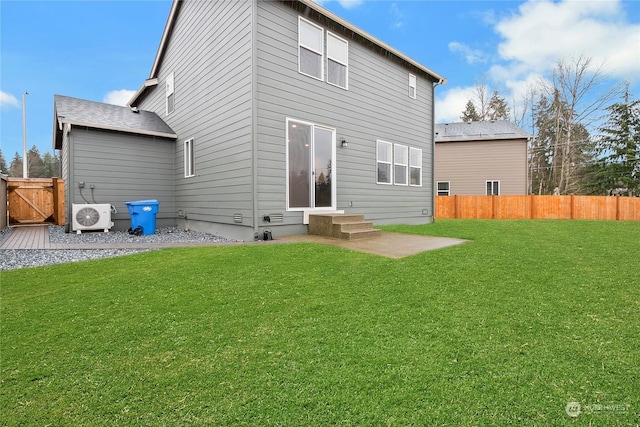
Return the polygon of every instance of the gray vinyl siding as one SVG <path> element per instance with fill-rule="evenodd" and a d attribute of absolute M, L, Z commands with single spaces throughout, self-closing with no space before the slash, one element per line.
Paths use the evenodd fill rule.
<path fill-rule="evenodd" d="M 180 210 L 189 220 L 233 224 L 234 213 L 242 214 L 244 226 L 253 226 L 252 146 L 251 105 L 251 1 L 186 1 L 181 4 L 176 23 L 158 74 L 158 84 L 140 105 L 142 109 L 155 111 L 177 134 L 175 164 L 176 212 Z M 184 178 L 183 141 L 194 138 L 195 156 L 195 177 Z M 175 111 L 168 116 L 165 112 L 165 79 L 174 72 Z"/>
<path fill-rule="evenodd" d="M 68 142 L 63 150 L 72 156 L 74 166 L 67 182 L 67 193 L 71 199 L 67 207 L 67 218 L 70 223 L 71 203 L 86 203 L 85 199 L 91 203 L 107 203 L 115 206 L 118 213 L 112 217 L 116 229 L 127 229 L 130 225 L 130 218 L 125 202 L 138 200 L 157 199 L 159 203 L 159 211 L 156 216 L 158 225 L 175 225 L 174 141 L 160 138 L 73 127 L 69 135 Z M 78 183 L 83 181 L 86 185 L 81 194 Z M 90 185 L 94 185 L 93 198 Z"/>
<path fill-rule="evenodd" d="M 0 206 L 3 207 L 0 211 L 0 230 L 4 229 L 8 224 L 7 211 L 4 207 L 8 206 L 7 205 L 7 200 L 8 196 L 7 189 L 8 185 L 7 176 L 0 171 Z"/>
<path fill-rule="evenodd" d="M 71 190 L 73 183 L 71 174 L 72 164 L 72 160 L 70 157 L 70 148 L 69 139 L 66 130 L 63 134 L 63 139 L 60 151 L 61 171 L 61 177 L 65 182 L 65 190 L 64 194 L 65 208 L 66 215 L 65 216 L 65 220 L 68 224 L 70 220 L 71 205 L 72 201 L 70 188 Z"/>
<path fill-rule="evenodd" d="M 449 142 L 436 143 L 435 174 L 436 181 L 450 181 L 450 195 L 486 195 L 486 181 L 500 181 L 500 195 L 527 195 L 527 139 L 518 140 Z"/>
<path fill-rule="evenodd" d="M 432 180 L 433 132 L 432 121 L 433 83 L 427 75 L 417 70 L 391 61 L 362 44 L 347 31 L 335 27 L 325 28 L 349 41 L 349 91 L 298 73 L 298 12 L 287 5 L 277 2 L 258 2 L 257 66 L 258 80 L 258 182 L 259 216 L 272 212 L 285 213 L 285 224 L 301 223 L 302 212 L 286 212 L 286 179 L 285 136 L 286 118 L 297 119 L 336 129 L 337 148 L 334 168 L 337 185 L 337 208 L 350 212 L 365 214 L 366 218 L 379 224 L 428 222 L 433 213 L 432 198 Z M 422 187 L 387 185 L 377 185 L 376 144 L 377 139 L 422 149 Z M 417 75 L 417 101 L 408 96 L 408 73 Z M 349 148 L 340 148 L 340 139 L 347 139 Z"/>

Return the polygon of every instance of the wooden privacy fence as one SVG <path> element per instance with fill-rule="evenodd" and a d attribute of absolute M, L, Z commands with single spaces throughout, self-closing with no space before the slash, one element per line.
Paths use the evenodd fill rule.
<path fill-rule="evenodd" d="M 57 178 L 8 178 L 7 186 L 8 200 L 9 225 L 43 224 L 47 223 L 59 225 L 64 225 L 65 221 L 64 196 L 64 180 Z"/>
<path fill-rule="evenodd" d="M 546 196 L 531 195 L 527 196 L 435 196 L 436 218 L 443 219 L 580 219 L 603 220 L 624 220 L 629 221 L 640 220 L 640 198 L 636 197 L 604 196 Z"/>

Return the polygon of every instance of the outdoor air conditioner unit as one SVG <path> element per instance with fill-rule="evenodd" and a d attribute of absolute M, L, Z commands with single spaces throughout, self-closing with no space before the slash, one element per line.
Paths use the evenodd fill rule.
<path fill-rule="evenodd" d="M 79 234 L 84 230 L 98 230 L 102 229 L 106 234 L 113 225 L 111 219 L 111 204 L 72 204 L 72 229 Z"/>

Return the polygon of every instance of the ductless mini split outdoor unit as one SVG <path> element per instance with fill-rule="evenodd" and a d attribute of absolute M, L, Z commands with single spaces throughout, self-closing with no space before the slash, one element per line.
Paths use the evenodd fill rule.
<path fill-rule="evenodd" d="M 72 229 L 80 235 L 82 231 L 89 230 L 98 230 L 102 229 L 106 234 L 113 225 L 111 218 L 111 204 L 72 204 Z"/>

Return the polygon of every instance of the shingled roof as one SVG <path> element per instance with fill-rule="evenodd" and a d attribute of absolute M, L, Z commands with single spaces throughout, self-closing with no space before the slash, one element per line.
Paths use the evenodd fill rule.
<path fill-rule="evenodd" d="M 175 133 L 156 113 L 142 110 L 135 112 L 131 108 L 58 95 L 54 95 L 54 148 L 59 150 L 62 146 L 62 132 L 64 125 L 79 126 L 108 130 L 173 139 L 178 138 Z"/>
<path fill-rule="evenodd" d="M 516 125 L 507 120 L 497 120 L 495 121 L 482 121 L 458 122 L 435 125 L 435 142 L 477 141 L 484 140 L 527 139 L 533 136 Z"/>

